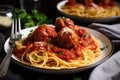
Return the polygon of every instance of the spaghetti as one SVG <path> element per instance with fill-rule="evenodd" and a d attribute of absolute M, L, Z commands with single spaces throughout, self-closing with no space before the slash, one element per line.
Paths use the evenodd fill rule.
<path fill-rule="evenodd" d="M 80 67 L 86 66 L 92 64 L 101 54 L 100 46 L 100 42 L 95 38 L 88 32 L 84 29 L 79 26 L 76 25 L 75 26 L 73 21 L 67 18 L 57 18 L 55 24 L 55 28 L 52 27 L 48 25 L 41 25 L 28 35 L 28 37 L 19 41 L 16 41 L 16 48 L 14 48 L 13 52 L 14 54 L 21 62 L 26 64 L 29 65 L 40 68 L 55 69 L 68 69 Z"/>

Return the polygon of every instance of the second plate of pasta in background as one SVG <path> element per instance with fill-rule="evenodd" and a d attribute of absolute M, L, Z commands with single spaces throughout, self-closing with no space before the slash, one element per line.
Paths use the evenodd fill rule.
<path fill-rule="evenodd" d="M 118 21 L 120 18 L 120 3 L 116 2 L 114 2 L 114 7 L 111 7 L 111 10 L 106 8 L 105 7 L 105 11 L 104 8 L 100 7 L 95 4 L 96 5 L 95 8 L 89 7 L 86 8 L 85 5 L 78 4 L 80 3 L 69 5 L 68 3 L 66 6 L 66 3 L 70 0 L 64 0 L 60 2 L 59 2 L 56 7 L 57 7 L 58 12 L 64 16 L 68 17 L 76 21 L 86 23 L 86 22 L 89 23 L 94 23 L 92 22 L 101 23 L 108 23 Z"/>
<path fill-rule="evenodd" d="M 28 65 L 23 63 L 17 58 L 16 58 L 14 54 L 12 56 L 12 60 L 16 62 L 14 63 L 16 63 L 30 70 L 36 71 L 42 73 L 57 74 L 70 74 L 80 72 L 86 70 L 87 70 L 96 66 L 100 64 L 106 60 L 110 57 L 113 51 L 113 46 L 110 40 L 103 34 L 95 30 L 88 28 L 84 27 L 80 27 L 86 29 L 87 31 L 102 43 L 101 47 L 100 47 L 102 50 L 101 56 L 92 63 L 92 64 L 81 67 L 64 69 L 56 69 L 52 68 L 50 69 L 44 68 L 40 68 Z M 22 37 L 23 38 L 27 37 L 31 32 L 31 31 L 36 29 L 38 27 L 33 27 L 25 29 L 24 29 L 21 31 Z M 8 52 L 10 48 L 9 43 L 9 38 L 8 38 L 5 43 L 4 45 L 4 49 L 6 53 L 10 53 Z"/>

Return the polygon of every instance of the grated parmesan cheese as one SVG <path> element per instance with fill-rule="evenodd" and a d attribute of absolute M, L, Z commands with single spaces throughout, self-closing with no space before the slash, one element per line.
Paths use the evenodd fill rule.
<path fill-rule="evenodd" d="M 10 17 L 6 16 L 0 16 L 0 24 L 3 28 L 3 26 L 6 27 L 10 27 L 11 23 L 12 23 L 12 19 Z"/>

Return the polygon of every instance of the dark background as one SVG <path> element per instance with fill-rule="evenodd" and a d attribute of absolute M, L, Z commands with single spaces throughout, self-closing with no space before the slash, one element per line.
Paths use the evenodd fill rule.
<path fill-rule="evenodd" d="M 29 12 L 31 8 L 32 10 L 35 6 L 35 5 L 39 6 L 37 8 L 40 12 L 44 13 L 49 17 L 56 18 L 54 17 L 59 16 L 57 14 L 59 13 L 56 13 L 56 6 L 58 2 L 63 1 L 61 0 L 39 0 L 39 2 L 35 2 L 37 3 L 33 2 L 33 0 L 23 0 L 24 2 L 24 8 Z M 11 5 L 16 8 L 20 8 L 20 0 L 0 0 L 0 5 L 6 4 L 7 5 Z M 120 0 L 114 0 L 119 2 L 120 2 Z"/>
<path fill-rule="evenodd" d="M 48 18 L 50 16 L 51 17 L 55 17 L 50 15 L 56 14 L 56 4 L 62 0 L 39 0 L 39 2 L 35 2 L 32 0 L 23 0 L 24 4 L 24 7 L 28 12 L 36 6 L 34 5 L 38 6 L 37 9 L 41 12 L 46 14 L 47 16 L 48 14 Z M 0 5 L 11 5 L 16 8 L 20 8 L 20 0 L 0 0 Z"/>

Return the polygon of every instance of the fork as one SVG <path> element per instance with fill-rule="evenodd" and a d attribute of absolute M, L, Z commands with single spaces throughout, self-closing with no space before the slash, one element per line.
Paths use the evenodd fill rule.
<path fill-rule="evenodd" d="M 15 45 L 15 41 L 20 40 L 20 35 L 21 37 L 20 32 L 21 28 L 20 19 L 19 18 L 17 19 L 13 19 L 12 25 L 10 38 L 9 42 L 10 46 L 10 50 L 8 52 L 5 56 L 0 65 L 0 77 L 1 77 L 5 76 L 8 70 L 11 59 L 12 51 L 13 51 L 13 47 L 11 47 Z"/>

